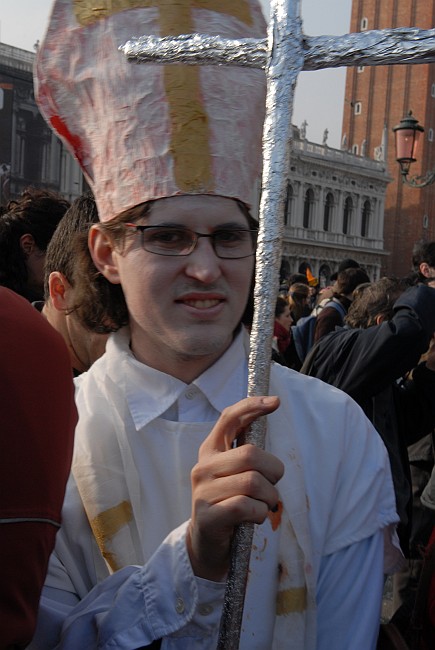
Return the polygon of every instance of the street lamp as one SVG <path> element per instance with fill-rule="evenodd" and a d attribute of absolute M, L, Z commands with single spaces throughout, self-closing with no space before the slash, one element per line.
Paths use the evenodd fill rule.
<path fill-rule="evenodd" d="M 416 176 L 410 179 L 408 176 L 411 164 L 417 160 L 417 155 L 418 143 L 421 135 L 424 131 L 424 129 L 413 116 L 410 110 L 408 115 L 404 118 L 392 129 L 395 134 L 396 156 L 397 161 L 400 165 L 403 182 L 412 187 L 417 188 L 422 188 L 435 182 L 435 171 L 430 171 L 424 176 Z"/>

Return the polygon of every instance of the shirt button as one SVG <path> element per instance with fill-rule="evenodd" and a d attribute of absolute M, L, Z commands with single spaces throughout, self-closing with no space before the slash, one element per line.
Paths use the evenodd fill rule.
<path fill-rule="evenodd" d="M 185 394 L 186 398 L 189 400 L 195 399 L 194 398 L 196 394 L 196 390 L 194 388 L 190 388 L 192 389 L 187 390 Z"/>
<path fill-rule="evenodd" d="M 211 605 L 200 605 L 198 609 L 200 615 L 206 616 L 211 614 L 213 611 L 213 606 Z"/>
<path fill-rule="evenodd" d="M 175 607 L 176 611 L 178 614 L 182 614 L 184 612 L 185 608 L 184 602 L 182 598 L 180 597 L 178 597 L 176 601 L 176 605 Z"/>

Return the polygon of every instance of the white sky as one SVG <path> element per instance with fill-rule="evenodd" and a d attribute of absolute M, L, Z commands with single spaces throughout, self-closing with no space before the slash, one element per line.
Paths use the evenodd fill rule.
<path fill-rule="evenodd" d="M 345 68 L 316 72 L 305 72 L 300 75 L 296 91 L 292 122 L 300 126 L 303 120 L 308 121 L 307 134 L 308 139 L 315 142 L 321 142 L 325 127 L 329 130 L 328 144 L 333 147 L 340 148 L 342 115 L 343 111 Z M 49 16 L 52 0 L 0 0 L 0 42 L 31 51 L 36 41 L 42 39 Z M 301 0 L 304 33 L 308 35 L 341 34 L 349 32 L 351 5 L 351 0 Z M 269 0 L 259 0 L 267 11 Z"/>

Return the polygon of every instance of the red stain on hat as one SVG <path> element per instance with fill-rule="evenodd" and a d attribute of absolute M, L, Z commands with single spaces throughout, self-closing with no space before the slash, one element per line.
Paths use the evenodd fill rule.
<path fill-rule="evenodd" d="M 66 125 L 57 114 L 50 118 L 50 122 L 52 126 L 57 132 L 60 136 L 69 142 L 74 151 L 76 157 L 80 165 L 83 167 L 83 150 L 82 143 L 79 137 L 72 134 Z"/>

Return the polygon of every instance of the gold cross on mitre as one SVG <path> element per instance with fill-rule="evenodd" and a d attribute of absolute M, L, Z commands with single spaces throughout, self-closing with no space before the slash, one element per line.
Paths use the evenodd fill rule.
<path fill-rule="evenodd" d="M 186 192 L 197 191 L 201 188 L 205 191 L 213 191 L 213 182 L 209 144 L 210 138 L 207 112 L 204 107 L 200 85 L 199 72 L 196 67 L 176 66 L 164 66 L 163 75 L 171 126 L 171 136 L 170 149 L 174 164 L 174 176 L 180 189 Z M 158 8 L 158 20 L 160 36 L 165 37 L 193 33 L 195 29 L 192 9 L 205 9 L 231 16 L 248 25 L 251 25 L 251 14 L 246 0 L 179 0 L 175 2 L 171 0 L 74 0 L 74 12 L 77 22 L 82 25 L 89 25 L 127 9 L 144 8 Z"/>
<path fill-rule="evenodd" d="M 193 25 L 191 8 L 207 9 L 232 16 L 243 22 L 250 24 L 251 20 L 248 3 L 244 0 L 179 0 L 175 3 L 171 0 L 74 0 L 74 13 L 78 23 L 82 25 L 89 25 L 97 21 L 127 9 L 142 8 L 153 8 L 166 9 L 158 14 L 162 24 L 167 26 L 168 30 L 166 34 L 162 31 L 163 35 L 177 35 L 186 25 L 186 30 L 180 33 L 193 33 L 189 26 Z"/>

